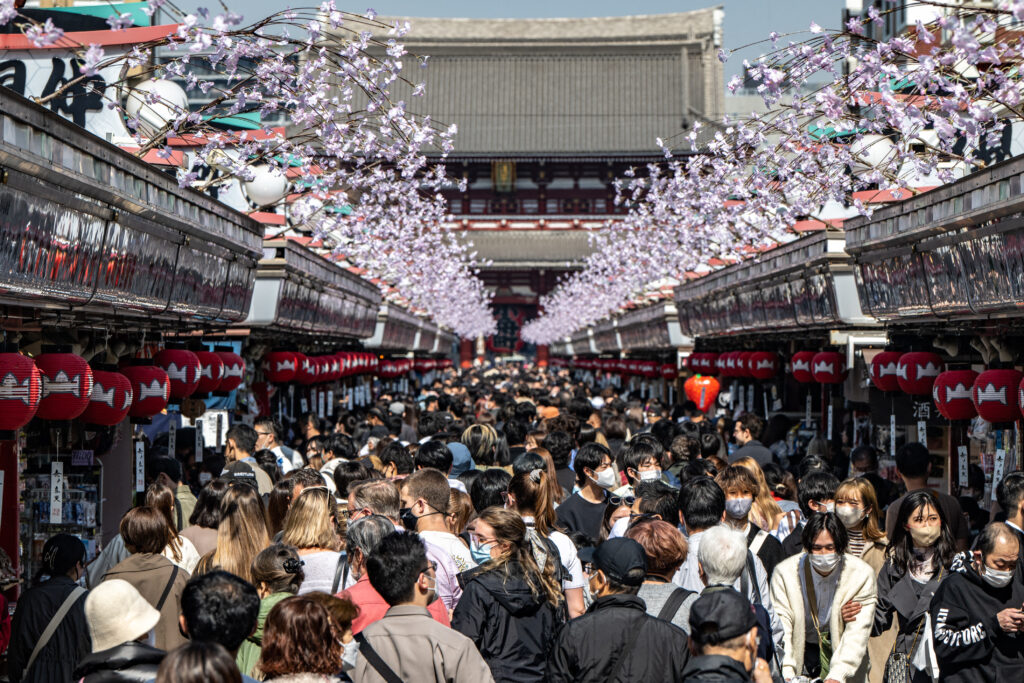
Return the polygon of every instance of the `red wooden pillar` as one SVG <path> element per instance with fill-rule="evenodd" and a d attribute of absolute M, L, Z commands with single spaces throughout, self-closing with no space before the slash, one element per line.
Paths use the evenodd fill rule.
<path fill-rule="evenodd" d="M 459 348 L 459 353 L 460 367 L 464 369 L 470 369 L 473 365 L 474 345 L 474 341 L 469 339 L 460 339 Z"/>
<path fill-rule="evenodd" d="M 18 489 L 19 477 L 18 458 L 16 440 L 1 440 L 0 445 L 0 469 L 4 474 L 2 493 L 2 508 L 0 508 L 0 545 L 11 559 L 16 575 L 20 575 L 19 538 L 20 521 L 19 516 L 19 494 Z M 9 601 L 15 600 L 17 596 L 15 588 L 5 594 Z"/>
<path fill-rule="evenodd" d="M 549 363 L 549 345 L 537 345 L 537 363 L 538 367 L 547 367 Z"/>

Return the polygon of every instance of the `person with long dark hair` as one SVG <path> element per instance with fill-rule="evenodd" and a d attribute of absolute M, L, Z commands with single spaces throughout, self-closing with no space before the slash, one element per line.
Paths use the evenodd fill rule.
<path fill-rule="evenodd" d="M 183 646 L 165 656 L 157 672 L 156 683 L 242 683 L 242 676 L 229 653 L 218 643 L 207 641 L 195 641 Z"/>
<path fill-rule="evenodd" d="M 912 658 L 915 649 L 929 639 L 929 634 L 924 632 L 925 617 L 932 599 L 941 582 L 946 578 L 956 550 L 956 542 L 942 507 L 928 490 L 917 490 L 909 493 L 901 499 L 893 538 L 886 552 L 886 560 L 878 576 L 878 599 L 871 636 L 878 638 L 889 629 L 895 613 L 898 630 L 891 652 Z M 919 683 L 926 683 L 931 680 L 929 673 L 910 667 L 910 680 Z M 895 663 L 898 657 L 889 657 Z"/>
<path fill-rule="evenodd" d="M 221 519 L 221 502 L 228 487 L 228 481 L 224 479 L 213 479 L 200 492 L 194 509 L 188 520 L 189 525 L 179 534 L 192 542 L 200 557 L 216 550 L 218 529 Z"/>

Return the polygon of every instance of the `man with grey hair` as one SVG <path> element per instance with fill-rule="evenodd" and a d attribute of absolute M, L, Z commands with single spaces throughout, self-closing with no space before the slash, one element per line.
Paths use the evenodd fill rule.
<path fill-rule="evenodd" d="M 349 572 L 358 580 L 349 588 L 341 592 L 339 596 L 350 600 L 359 607 L 359 613 L 352 623 L 353 634 L 357 634 L 370 624 L 382 618 L 390 606 L 371 585 L 366 570 L 366 558 L 374 553 L 384 538 L 395 531 L 394 523 L 384 516 L 372 514 L 361 518 L 349 525 L 346 536 Z M 446 626 L 451 626 L 448 611 L 441 599 L 435 599 L 427 608 L 434 620 Z"/>

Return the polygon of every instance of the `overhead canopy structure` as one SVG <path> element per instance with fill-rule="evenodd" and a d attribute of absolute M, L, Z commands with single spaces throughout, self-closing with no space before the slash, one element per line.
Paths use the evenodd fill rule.
<path fill-rule="evenodd" d="M 865 312 L 887 323 L 963 320 L 1020 315 L 1024 289 L 1024 157 L 1015 157 L 923 194 L 877 209 L 871 217 L 859 217 L 846 222 L 847 249 L 856 264 L 860 303 Z"/>
<path fill-rule="evenodd" d="M 617 351 L 623 347 L 619 338 L 617 327 L 618 319 L 610 318 L 597 323 L 593 329 L 593 344 L 598 352 L 603 353 Z"/>
<path fill-rule="evenodd" d="M 5 275 L 0 290 L 0 303 L 61 312 L 62 316 L 85 320 L 115 316 L 133 318 L 133 324 L 144 326 L 174 319 L 187 326 L 208 326 L 240 321 L 248 313 L 263 231 L 260 224 L 200 193 L 179 187 L 176 179 L 11 91 L 0 88 L 0 269 Z"/>
<path fill-rule="evenodd" d="M 632 351 L 648 351 L 667 350 L 692 346 L 693 340 L 683 335 L 680 327 L 677 309 L 673 301 L 655 303 L 651 305 L 630 310 L 619 316 L 617 323 L 618 334 L 622 349 Z"/>
<path fill-rule="evenodd" d="M 423 320 L 404 309 L 392 303 L 386 303 L 381 305 L 376 317 L 376 324 L 373 335 L 362 342 L 365 348 L 383 351 L 407 352 L 411 350 L 417 350 L 417 340 Z"/>
<path fill-rule="evenodd" d="M 682 333 L 697 338 L 788 332 L 806 333 L 809 329 L 826 330 L 877 326 L 877 321 L 862 312 L 857 294 L 852 262 L 844 250 L 843 233 L 829 230 L 810 234 L 755 258 L 732 265 L 676 287 L 675 294 Z"/>
<path fill-rule="evenodd" d="M 259 262 L 250 314 L 242 325 L 262 334 L 314 337 L 318 340 L 351 341 L 370 337 L 374 332 L 381 295 L 375 286 L 292 240 L 274 239 L 263 242 L 263 259 Z"/>

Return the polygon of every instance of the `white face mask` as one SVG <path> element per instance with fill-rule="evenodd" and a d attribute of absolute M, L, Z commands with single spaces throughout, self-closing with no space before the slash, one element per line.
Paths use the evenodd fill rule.
<path fill-rule="evenodd" d="M 614 523 L 609 532 L 608 538 L 623 538 L 628 530 L 630 519 L 629 515 L 619 519 Z"/>
<path fill-rule="evenodd" d="M 343 671 L 347 672 L 354 671 L 358 661 L 359 649 L 358 642 L 354 639 L 344 644 L 344 650 L 342 658 L 343 667 Z"/>
<path fill-rule="evenodd" d="M 830 574 L 835 568 L 839 561 L 839 556 L 835 553 L 830 553 L 826 554 L 810 554 L 809 556 L 812 567 L 822 574 Z"/>
<path fill-rule="evenodd" d="M 824 507 L 824 512 L 833 513 L 835 512 L 835 505 L 834 501 L 827 503 L 818 503 Z"/>
<path fill-rule="evenodd" d="M 655 481 L 660 479 L 662 475 L 660 467 L 659 469 L 640 471 L 638 473 L 638 477 L 640 481 Z"/>
<path fill-rule="evenodd" d="M 742 519 L 748 515 L 752 506 L 753 498 L 744 497 L 735 499 L 725 500 L 725 506 L 726 512 L 729 517 L 735 519 Z"/>
<path fill-rule="evenodd" d="M 850 505 L 841 505 L 836 507 L 835 512 L 840 521 L 848 528 L 853 528 L 865 518 L 865 511 L 860 508 Z"/>
<path fill-rule="evenodd" d="M 984 568 L 984 573 L 981 574 L 982 578 L 993 587 L 1000 588 L 1007 586 L 1013 580 L 1013 571 L 996 570 L 986 565 Z"/>
<path fill-rule="evenodd" d="M 613 467 L 609 467 L 597 473 L 597 477 L 589 477 L 600 487 L 606 489 L 610 489 L 616 486 L 616 474 Z"/>

